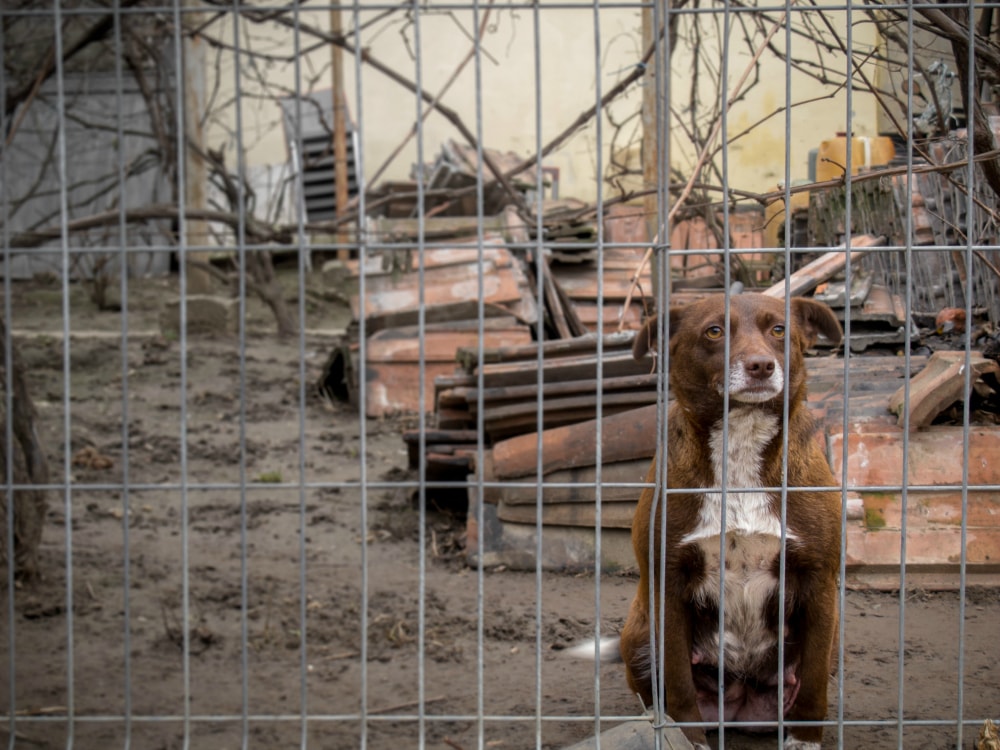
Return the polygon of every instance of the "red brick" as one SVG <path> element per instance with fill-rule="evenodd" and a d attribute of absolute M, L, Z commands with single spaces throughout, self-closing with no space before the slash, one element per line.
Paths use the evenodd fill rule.
<path fill-rule="evenodd" d="M 961 526 L 963 516 L 962 497 L 960 491 L 929 492 L 911 491 L 907 494 L 907 528 L 935 526 Z M 900 493 L 861 493 L 864 505 L 866 525 L 873 530 L 877 527 L 900 529 L 902 525 L 902 499 Z M 967 527 L 1000 527 L 1000 493 L 984 492 L 968 492 L 965 514 Z"/>
<path fill-rule="evenodd" d="M 899 567 L 901 532 L 893 529 L 869 530 L 851 525 L 847 532 L 847 556 L 846 563 L 848 567 L 877 566 Z M 929 529 L 910 529 L 907 534 L 907 565 L 932 566 L 955 566 L 960 562 L 961 536 L 958 527 Z M 971 565 L 987 565 L 996 566 L 1000 559 L 1000 526 L 995 528 L 968 530 L 966 543 L 967 562 Z"/>
<path fill-rule="evenodd" d="M 962 483 L 963 460 L 968 456 L 969 486 L 1000 484 L 1000 428 L 975 427 L 970 430 L 967 454 L 963 442 L 962 429 L 957 427 L 933 427 L 918 433 L 911 433 L 907 442 L 901 430 L 881 429 L 875 432 L 865 432 L 865 425 L 856 425 L 858 431 L 848 435 L 848 486 L 897 486 L 903 483 L 902 464 L 904 443 L 908 446 L 909 455 L 907 485 L 958 485 Z M 830 458 L 835 475 L 841 476 L 843 435 L 834 433 L 830 440 Z"/>

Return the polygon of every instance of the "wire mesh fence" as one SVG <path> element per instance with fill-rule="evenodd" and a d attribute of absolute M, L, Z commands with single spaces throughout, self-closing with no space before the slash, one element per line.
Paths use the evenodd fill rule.
<path fill-rule="evenodd" d="M 702 725 L 713 747 L 993 747 L 1000 695 L 996 679 L 1000 387 L 996 3 L 448 2 L 354 4 L 16 0 L 0 7 L 3 285 L 3 689 L 7 747 L 625 748 L 690 746 Z M 643 664 L 621 664 L 617 642 L 644 590 L 652 603 Z M 845 336 L 806 337 L 801 296 L 823 304 Z M 742 334 L 762 320 L 769 353 L 749 375 Z M 770 676 L 733 662 L 753 628 Z M 709 411 L 690 455 L 671 447 L 691 414 Z M 681 340 L 685 312 L 712 307 L 696 347 Z M 830 651 L 828 677 L 805 672 L 817 649 Z M 744 377 L 766 381 L 761 398 L 738 391 Z M 821 474 L 801 474 L 804 456 L 820 456 Z M 700 641 L 687 630 L 714 620 Z"/>

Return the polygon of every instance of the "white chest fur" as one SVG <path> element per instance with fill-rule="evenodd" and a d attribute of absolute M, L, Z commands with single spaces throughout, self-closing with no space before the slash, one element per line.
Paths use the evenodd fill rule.
<path fill-rule="evenodd" d="M 781 546 L 781 524 L 772 507 L 770 494 L 762 490 L 762 453 L 781 428 L 778 417 L 751 406 L 734 408 L 730 411 L 727 431 L 720 422 L 713 428 L 709 442 L 712 459 L 714 486 L 704 491 L 697 524 L 681 541 L 700 546 L 706 566 L 702 583 L 695 595 L 702 604 L 718 603 L 721 594 L 725 601 L 725 660 L 728 669 L 748 670 L 771 652 L 776 642 L 764 619 L 765 604 L 777 586 L 773 565 Z M 718 631 L 704 633 L 696 649 L 708 663 L 716 663 L 719 652 Z"/>
<path fill-rule="evenodd" d="M 766 605 L 777 587 L 778 581 L 774 573 L 774 562 L 780 552 L 780 539 L 769 534 L 739 534 L 730 532 L 726 536 L 725 564 L 721 564 L 719 537 L 699 540 L 698 545 L 702 551 L 705 564 L 704 576 L 695 596 L 700 605 L 718 604 L 721 595 L 725 600 L 724 657 L 726 668 L 738 673 L 754 672 L 773 652 L 777 639 L 765 620 Z M 720 656 L 719 631 L 713 628 L 696 635 L 695 648 L 701 663 L 717 664 Z"/>
<path fill-rule="evenodd" d="M 714 476 L 713 488 L 704 492 L 697 525 L 681 541 L 687 543 L 721 535 L 725 519 L 725 531 L 744 535 L 759 534 L 781 537 L 780 519 L 772 512 L 770 494 L 759 489 L 761 485 L 762 451 L 778 433 L 780 426 L 779 417 L 751 406 L 733 408 L 729 414 L 727 435 L 721 421 L 712 429 L 709 442 Z"/>

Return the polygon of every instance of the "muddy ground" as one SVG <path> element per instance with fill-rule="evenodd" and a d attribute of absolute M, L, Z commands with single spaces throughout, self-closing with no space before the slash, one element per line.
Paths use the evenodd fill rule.
<path fill-rule="evenodd" d="M 326 404 L 312 389 L 332 339 L 317 332 L 344 324 L 343 307 L 309 295 L 302 391 L 299 342 L 275 340 L 267 314 L 253 303 L 244 353 L 235 338 L 190 338 L 184 368 L 178 341 L 158 335 L 157 315 L 174 288 L 170 280 L 135 282 L 129 298 L 129 338 L 124 372 L 119 314 L 96 312 L 80 286 L 70 288 L 69 384 L 64 379 L 62 288 L 42 280 L 14 285 L 12 325 L 35 400 L 54 482 L 71 481 L 71 492 L 53 491 L 42 553 L 43 581 L 16 589 L 13 607 L 0 614 L 0 706 L 14 706 L 17 748 L 63 747 L 71 735 L 65 715 L 71 709 L 73 748 L 117 747 L 176 748 L 215 748 L 239 747 L 245 732 L 252 748 L 298 747 L 303 737 L 317 748 L 560 748 L 592 735 L 598 710 L 606 728 L 639 711 L 616 664 L 601 667 L 568 658 L 560 649 L 595 633 L 594 575 L 468 569 L 462 551 L 463 520 L 460 510 L 430 503 L 423 516 L 412 500 L 401 421 L 362 421 L 349 407 Z M 956 747 L 959 690 L 965 720 L 1000 714 L 1000 596 L 980 589 L 967 595 L 963 654 L 959 654 L 960 603 L 956 593 L 913 591 L 905 596 L 904 663 L 899 665 L 900 601 L 897 593 L 847 593 L 843 674 L 843 748 L 897 747 L 898 728 L 863 724 L 897 719 L 900 694 L 904 718 L 943 722 L 904 728 L 902 746 L 925 749 Z M 621 626 L 636 578 L 628 571 L 599 580 L 600 631 L 612 634 Z M 777 748 L 776 738 L 725 733 L 725 747 Z M 362 632 L 363 586 L 367 585 L 367 637 Z M 181 401 L 186 405 L 186 446 L 181 445 Z M 831 717 L 838 714 L 836 682 L 831 684 Z M 968 726 L 962 747 L 969 747 L 976 730 Z M 823 746 L 837 747 L 836 728 Z M 188 600 L 187 639 L 182 616 Z"/>

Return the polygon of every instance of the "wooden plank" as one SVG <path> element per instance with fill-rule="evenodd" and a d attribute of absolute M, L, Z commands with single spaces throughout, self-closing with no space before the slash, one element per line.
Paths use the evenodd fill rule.
<path fill-rule="evenodd" d="M 460 395 L 465 388 L 475 387 L 478 383 L 476 376 L 463 373 L 454 374 L 436 377 L 434 380 L 435 396 L 436 401 L 439 401 L 443 394 L 452 392 Z M 457 405 L 460 403 L 464 408 L 464 400 L 461 402 L 449 402 L 449 405 Z"/>
<path fill-rule="evenodd" d="M 477 265 L 480 261 L 479 245 L 476 236 L 471 236 L 465 239 L 456 240 L 455 246 L 427 248 L 420 251 L 414 246 L 397 249 L 384 249 L 366 256 L 364 267 L 366 279 L 371 280 L 378 278 L 414 272 L 418 270 L 422 257 L 424 269 L 432 269 L 446 266 L 465 265 Z M 506 247 L 503 238 L 498 234 L 486 234 L 483 240 L 482 259 L 493 263 L 495 267 L 508 267 L 514 262 L 513 256 Z M 361 269 L 361 261 L 357 259 L 348 259 L 341 261 L 343 267 L 352 278 L 359 278 Z"/>
<path fill-rule="evenodd" d="M 602 460 L 608 463 L 651 457 L 656 448 L 655 431 L 658 405 L 654 404 L 603 418 L 601 428 Z M 595 459 L 597 426 L 594 419 L 545 431 L 542 446 L 542 473 L 579 466 L 592 465 Z M 494 471 L 498 479 L 519 477 L 535 474 L 538 461 L 538 440 L 536 432 L 515 437 L 498 443 L 493 448 Z"/>
<path fill-rule="evenodd" d="M 435 420 L 439 428 L 448 429 L 463 429 L 474 425 L 467 410 L 461 410 L 446 408 L 438 408 L 435 414 Z"/>
<path fill-rule="evenodd" d="M 587 334 L 586 327 L 580 322 L 570 300 L 553 273 L 550 258 L 543 255 L 541 266 L 537 267 L 529 260 L 527 267 L 529 271 L 540 271 L 542 275 L 541 279 L 543 290 L 545 317 L 547 333 L 557 339 L 570 339 Z M 532 283 L 532 289 L 537 286 Z"/>
<path fill-rule="evenodd" d="M 888 408 L 897 416 L 901 426 L 904 422 L 906 409 L 909 413 L 909 424 L 912 431 L 929 425 L 938 414 L 955 402 L 963 399 L 965 384 L 965 372 L 966 354 L 962 351 L 939 351 L 932 354 L 923 370 L 910 379 L 909 402 L 904 402 L 905 386 L 900 387 L 889 400 Z M 1000 376 L 1000 366 L 995 361 L 984 358 L 980 352 L 972 352 L 970 359 L 970 385 L 984 374 L 990 373 L 995 377 Z"/>
<path fill-rule="evenodd" d="M 638 304 L 631 305 L 623 312 L 621 304 L 604 304 L 603 309 L 603 332 L 609 334 L 616 332 L 620 327 L 624 330 L 631 331 L 638 330 L 642 324 L 642 307 Z M 590 333 L 598 331 L 598 312 L 601 308 L 595 303 L 590 303 L 575 299 L 574 306 L 577 316 Z M 624 324 L 621 319 L 624 313 Z"/>
<path fill-rule="evenodd" d="M 595 466 L 589 465 L 553 471 L 542 476 L 545 485 L 565 485 L 561 486 L 545 486 L 543 490 L 543 503 L 594 503 L 596 499 L 597 471 Z M 645 482 L 650 462 L 648 458 L 602 464 L 601 471 L 602 501 L 636 500 L 641 492 L 640 487 L 623 487 L 622 484 L 635 484 Z M 518 478 L 495 489 L 490 501 L 503 502 L 512 505 L 535 505 L 537 498 L 537 474 Z"/>
<path fill-rule="evenodd" d="M 522 385 L 487 387 L 481 390 L 474 388 L 462 389 L 462 394 L 470 406 L 476 404 L 481 396 L 486 408 L 529 400 L 536 401 L 539 389 L 536 383 Z M 574 394 L 586 394 L 596 397 L 597 382 L 594 378 L 576 381 L 547 381 L 543 383 L 541 391 L 544 400 Z M 658 376 L 654 374 L 644 374 L 604 378 L 602 384 L 604 394 L 619 391 L 651 390 L 655 393 Z"/>
<path fill-rule="evenodd" d="M 530 432 L 537 432 L 538 424 L 535 414 L 526 414 L 509 416 L 502 419 L 496 418 L 488 420 L 485 426 L 491 440 L 495 442 Z M 595 418 L 596 410 L 592 407 L 583 406 L 575 408 L 564 407 L 558 410 L 547 410 L 544 416 L 546 429 L 560 427 L 578 423 Z M 633 402 L 621 405 L 605 404 L 602 414 L 606 418 L 624 411 L 630 411 L 636 408 Z"/>
<path fill-rule="evenodd" d="M 469 443 L 476 444 L 478 439 L 478 434 L 476 430 L 461 429 L 457 430 L 430 429 L 423 432 L 425 443 Z M 407 430 L 402 433 L 403 441 L 410 444 L 419 443 L 421 433 L 417 430 Z"/>
<path fill-rule="evenodd" d="M 846 266 L 848 255 L 845 247 L 824 254 L 789 276 L 789 290 L 792 297 L 804 294 L 835 275 Z M 867 235 L 852 236 L 850 244 L 852 250 L 849 254 L 852 262 L 863 256 L 868 248 L 885 245 L 886 238 Z M 764 290 L 765 295 L 780 299 L 785 298 L 785 279 Z"/>
<path fill-rule="evenodd" d="M 599 395 L 595 393 L 554 397 L 546 397 L 542 403 L 546 420 L 552 415 L 568 410 L 577 413 L 595 412 Z M 484 420 L 488 422 L 520 416 L 534 416 L 537 412 L 538 404 L 534 399 L 503 404 L 491 404 L 484 410 Z M 628 406 L 636 407 L 656 402 L 657 394 L 654 386 L 653 389 L 603 393 L 600 400 L 605 407 Z M 477 411 L 475 401 L 469 401 L 470 411 L 474 416 Z"/>
<path fill-rule="evenodd" d="M 435 404 L 435 382 L 437 377 L 453 373 L 457 369 L 454 353 L 459 345 L 474 343 L 478 338 L 478 332 L 464 331 L 443 331 L 425 332 L 423 340 L 411 336 L 398 339 L 391 330 L 378 333 L 368 341 L 366 377 L 367 416 L 374 417 L 403 413 L 417 413 L 420 408 L 420 394 L 424 393 L 424 407 L 428 412 L 433 411 Z M 488 345 L 497 346 L 505 342 L 511 344 L 530 340 L 528 329 L 523 326 L 513 330 L 488 330 L 483 332 Z M 420 346 L 425 347 L 424 377 L 421 381 L 418 357 Z"/>
<path fill-rule="evenodd" d="M 471 265 L 451 266 L 425 271 L 422 286 L 419 274 L 408 274 L 400 278 L 386 277 L 371 280 L 365 294 L 363 314 L 365 318 L 388 313 L 419 309 L 422 304 L 425 308 L 481 299 L 485 302 L 495 304 L 513 303 L 521 301 L 522 287 L 526 286 L 526 281 L 517 267 L 499 268 L 487 262 L 483 267 L 480 288 L 480 267 Z M 351 301 L 352 312 L 357 320 L 362 317 L 360 296 L 354 296 Z"/>
<path fill-rule="evenodd" d="M 523 346 L 507 346 L 488 349 L 483 351 L 482 362 L 486 365 L 524 361 L 538 362 L 538 349 L 542 348 L 542 356 L 545 363 L 564 357 L 596 352 L 598 338 L 597 334 L 590 333 L 573 338 L 550 340 Z M 628 331 L 617 333 L 606 334 L 601 337 L 602 348 L 605 354 L 615 351 L 631 351 L 634 332 Z M 463 358 L 463 365 L 467 372 L 474 372 L 480 361 L 477 351 L 470 351 Z"/>
<path fill-rule="evenodd" d="M 542 523 L 546 526 L 568 526 L 596 528 L 597 509 L 595 504 L 563 503 L 561 504 L 545 504 L 542 509 Z M 636 505 L 636 499 L 623 502 L 607 502 L 601 504 L 601 528 L 609 528 L 630 529 Z M 500 503 L 497 507 L 497 518 L 502 521 L 527 524 L 537 522 L 537 512 L 534 506 Z"/>
<path fill-rule="evenodd" d="M 647 374 L 650 370 L 649 362 L 637 362 L 629 351 L 608 353 L 600 361 L 595 355 L 586 355 L 562 358 L 544 364 L 545 380 L 551 381 L 564 380 L 583 380 L 596 378 L 599 364 L 605 378 Z M 522 362 L 498 363 L 483 370 L 484 387 L 492 387 L 499 384 L 516 385 L 536 383 L 538 378 L 538 363 L 530 360 Z"/>
<path fill-rule="evenodd" d="M 477 346 L 479 342 L 479 332 L 471 325 L 464 325 L 457 329 L 449 330 L 424 329 L 422 337 L 419 331 L 412 328 L 386 329 L 378 332 L 366 341 L 366 358 L 368 362 L 403 362 L 418 363 L 422 351 L 426 362 L 449 362 L 457 367 L 456 352 L 460 347 Z M 504 325 L 486 325 L 483 332 L 483 342 L 485 346 L 531 342 L 531 333 L 527 326 L 509 322 Z"/>
<path fill-rule="evenodd" d="M 426 461 L 428 466 L 433 465 L 436 469 L 454 470 L 461 474 L 466 474 L 470 465 L 470 458 L 466 455 L 457 454 L 454 452 L 444 452 L 435 450 L 426 452 Z"/>
<path fill-rule="evenodd" d="M 468 394 L 475 389 L 466 387 L 443 389 L 445 390 L 437 390 L 438 384 L 437 379 L 435 383 L 436 391 L 437 408 L 459 408 L 464 410 L 468 410 Z"/>
<path fill-rule="evenodd" d="M 475 216 L 403 218 L 378 217 L 374 219 L 374 237 L 377 241 L 412 240 L 422 235 L 426 238 L 463 236 L 475 236 L 482 226 L 483 231 L 494 233 L 502 233 L 504 226 L 503 214 L 483 217 Z"/>
<path fill-rule="evenodd" d="M 475 320 L 482 315 L 486 320 L 497 317 L 506 318 L 513 314 L 525 324 L 531 324 L 533 320 L 521 317 L 516 306 L 507 307 L 488 303 L 484 305 L 481 314 L 479 301 L 475 299 L 468 299 L 424 308 L 424 324 L 444 323 L 467 320 Z M 420 307 L 375 314 L 366 319 L 366 331 L 369 336 L 379 330 L 417 325 L 419 321 Z"/>

